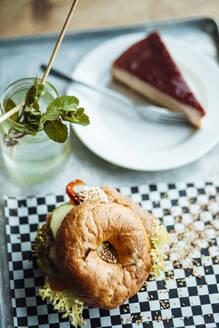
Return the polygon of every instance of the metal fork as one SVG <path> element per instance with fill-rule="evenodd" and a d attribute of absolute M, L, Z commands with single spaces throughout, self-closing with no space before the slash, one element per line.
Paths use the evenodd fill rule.
<path fill-rule="evenodd" d="M 147 104 L 149 105 L 136 105 L 136 109 L 138 110 L 140 115 L 145 119 L 151 121 L 163 124 L 176 125 L 189 125 L 190 123 L 185 115 L 184 115 L 180 113 L 171 112 L 171 111 L 165 108 L 160 107 L 153 105 Z"/>
<path fill-rule="evenodd" d="M 121 102 L 127 106 L 127 105 L 135 108 L 142 117 L 147 120 L 163 124 L 176 125 L 186 125 L 190 124 L 186 116 L 180 113 L 171 112 L 170 110 L 150 104 L 146 105 L 139 105 L 135 104 L 127 99 L 123 96 L 112 90 L 105 88 L 100 87 L 95 85 L 95 86 L 73 78 L 64 73 L 61 72 L 55 69 L 51 69 L 50 74 L 61 79 L 81 85 L 97 92 L 105 95 L 116 100 Z M 46 65 L 42 64 L 41 67 L 42 70 L 45 71 Z"/>

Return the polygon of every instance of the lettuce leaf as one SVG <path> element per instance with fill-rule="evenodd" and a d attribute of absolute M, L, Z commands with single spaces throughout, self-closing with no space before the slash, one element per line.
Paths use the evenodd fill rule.
<path fill-rule="evenodd" d="M 44 288 L 39 289 L 39 293 L 44 301 L 47 297 L 52 304 L 55 310 L 59 310 L 65 313 L 61 316 L 64 318 L 70 316 L 71 320 L 71 324 L 75 327 L 86 324 L 82 317 L 83 308 L 83 302 L 73 295 L 73 293 L 67 290 L 60 291 L 52 290 L 49 283 L 48 277 L 52 275 L 58 271 L 53 262 L 50 256 L 50 251 L 51 245 L 49 245 L 47 234 L 45 230 L 45 224 L 40 228 L 38 228 L 37 234 L 34 241 L 32 245 L 33 255 L 36 259 L 38 265 L 46 276 Z"/>
<path fill-rule="evenodd" d="M 63 312 L 62 317 L 63 318 L 65 318 L 69 316 L 71 317 L 71 323 L 75 328 L 79 325 L 85 325 L 85 321 L 84 321 L 82 316 L 83 308 L 83 302 L 82 302 L 71 293 L 70 291 L 66 290 L 60 291 L 52 290 L 50 286 L 48 281 L 46 280 L 44 287 L 41 289 L 39 289 L 39 293 L 44 301 L 47 297 L 52 304 L 55 310 L 59 310 Z"/>
<path fill-rule="evenodd" d="M 158 226 L 155 233 L 151 236 L 149 238 L 151 246 L 152 266 L 151 273 L 155 275 L 157 277 L 159 277 L 160 273 L 163 269 L 165 266 L 164 259 L 164 255 L 161 249 L 164 244 L 168 243 L 169 239 L 169 236 L 163 225 L 158 225 Z"/>

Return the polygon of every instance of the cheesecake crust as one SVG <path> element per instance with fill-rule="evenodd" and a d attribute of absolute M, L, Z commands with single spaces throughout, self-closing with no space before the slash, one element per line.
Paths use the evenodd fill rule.
<path fill-rule="evenodd" d="M 202 125 L 201 120 L 201 116 L 200 112 L 189 106 L 180 102 L 164 93 L 160 91 L 151 85 L 143 81 L 136 77 L 131 75 L 127 72 L 121 69 L 115 68 L 117 67 L 112 67 L 112 75 L 114 80 L 120 82 L 124 84 L 138 93 L 144 96 L 153 101 L 156 105 L 164 106 L 172 111 L 181 113 L 185 114 L 193 126 L 200 129 Z"/>

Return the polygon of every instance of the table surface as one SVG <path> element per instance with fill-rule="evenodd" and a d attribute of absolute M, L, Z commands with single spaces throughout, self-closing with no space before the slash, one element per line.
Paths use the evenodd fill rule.
<path fill-rule="evenodd" d="M 131 186 L 143 183 L 149 183 L 166 182 L 211 180 L 215 182 L 219 182 L 219 167 L 218 163 L 219 153 L 219 145 L 215 146 L 211 151 L 199 160 L 195 162 L 180 168 L 163 172 L 138 172 L 117 167 L 99 158 L 88 150 L 80 141 L 75 134 L 71 131 L 71 145 L 72 151 L 70 159 L 60 174 L 52 179 L 34 185 L 26 186 L 16 184 L 14 180 L 9 177 L 3 165 L 1 155 L 0 156 L 0 216 L 3 221 L 3 195 L 18 196 L 52 193 L 63 193 L 66 185 L 69 181 L 79 178 L 91 185 L 99 185 L 108 184 L 116 186 Z M 24 40 L 14 44 L 6 41 L 1 44 L 0 51 L 0 90 L 10 82 L 19 78 L 26 76 L 32 76 L 41 75 L 39 68 L 41 63 L 49 57 L 53 44 L 46 39 L 42 39 L 39 43 L 35 43 L 28 40 Z M 81 53 L 74 50 L 74 42 L 70 42 L 66 39 L 61 48 L 54 65 L 63 71 L 70 74 L 81 57 Z M 68 85 L 64 82 L 50 77 L 50 82 L 54 84 L 62 94 Z M 93 47 L 101 42 L 101 37 L 93 40 L 92 47 Z M 82 44 L 81 52 L 87 50 L 86 45 Z M 4 247 L 2 240 L 0 246 Z"/>
<path fill-rule="evenodd" d="M 109 184 L 117 186 L 132 185 L 136 185 L 142 183 L 156 183 L 162 181 L 170 182 L 179 181 L 202 180 L 219 180 L 219 167 L 218 163 L 219 151 L 219 144 L 208 153 L 200 159 L 186 166 L 172 170 L 157 172 L 138 172 L 121 168 L 104 161 L 91 152 L 83 145 L 75 134 L 71 131 L 71 143 L 72 151 L 70 159 L 59 175 L 47 181 L 29 186 L 22 186 L 17 184 L 8 175 L 5 169 L 0 154 L 0 204 L 3 204 L 2 198 L 4 194 L 12 196 L 24 195 L 43 194 L 51 192 L 56 192 L 60 193 L 64 192 L 66 184 L 71 180 L 78 178 L 82 179 L 88 184 L 96 185 Z M 2 91 L 8 83 L 22 77 L 41 75 L 40 64 L 48 60 L 56 38 L 47 38 L 43 37 L 38 39 L 22 39 L 14 42 L 2 41 L 0 48 L 0 90 Z M 81 39 L 79 34 L 75 39 L 70 35 L 64 39 L 62 46 L 53 66 L 70 75 L 81 58 L 82 55 L 106 39 L 106 36 L 97 34 L 97 37 L 90 38 L 89 33 Z M 49 76 L 49 81 L 55 85 L 62 95 L 67 87 L 67 83 Z M 202 46 L 202 40 L 205 47 L 201 50 L 207 52 L 209 56 L 214 56 L 210 44 L 206 43 L 204 32 L 198 37 L 201 48 Z M 186 35 L 189 42 L 193 42 L 192 34 L 188 28 Z M 172 34 L 174 30 L 170 29 Z"/>
<path fill-rule="evenodd" d="M 197 15 L 204 16 L 210 16 L 219 17 L 219 4 L 218 0 L 177 0 L 124 0 L 109 1 L 97 0 L 80 0 L 68 30 L 81 30 L 85 29 L 127 25 L 131 25 L 139 23 L 170 19 L 182 17 L 189 17 Z M 41 1 L 37 0 L 20 0 L 15 2 L 14 0 L 0 0 L 0 38 L 10 37 L 24 35 L 58 32 L 62 25 L 73 0 L 45 0 Z"/>

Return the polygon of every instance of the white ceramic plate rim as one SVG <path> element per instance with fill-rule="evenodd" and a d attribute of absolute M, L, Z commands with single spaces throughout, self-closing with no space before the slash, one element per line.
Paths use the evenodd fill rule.
<path fill-rule="evenodd" d="M 219 86 L 219 68 L 213 61 L 183 41 L 173 39 L 168 37 L 163 37 L 169 49 L 174 46 L 184 50 L 187 56 L 191 57 L 191 65 L 195 65 L 196 69 L 200 69 L 200 75 L 207 77 L 207 83 L 205 83 L 206 91 L 211 102 L 208 106 L 209 115 L 207 117 L 206 123 L 203 129 L 197 131 L 189 141 L 173 149 L 156 153 L 150 154 L 150 159 L 143 163 L 135 159 L 125 160 L 118 156 L 113 155 L 105 149 L 101 148 L 86 136 L 86 128 L 74 125 L 73 128 L 80 140 L 93 152 L 98 156 L 109 162 L 125 168 L 142 171 L 156 171 L 172 169 L 188 164 L 200 158 L 216 145 L 219 139 L 218 127 L 219 117 L 219 111 L 215 111 L 219 98 L 219 94 L 216 86 Z M 108 52 L 109 48 L 117 46 L 121 43 L 125 48 L 145 36 L 141 33 L 138 33 L 115 38 L 105 42 L 91 51 L 81 60 L 73 74 L 74 77 L 85 81 L 89 83 L 94 83 L 97 78 L 94 72 L 87 74 L 88 70 L 95 57 L 96 61 L 101 55 Z M 106 55 L 106 66 L 109 66 L 114 58 L 111 58 L 109 53 L 109 59 Z M 72 88 L 70 85 L 67 92 L 71 92 Z M 120 54 L 124 49 L 119 49 Z"/>

